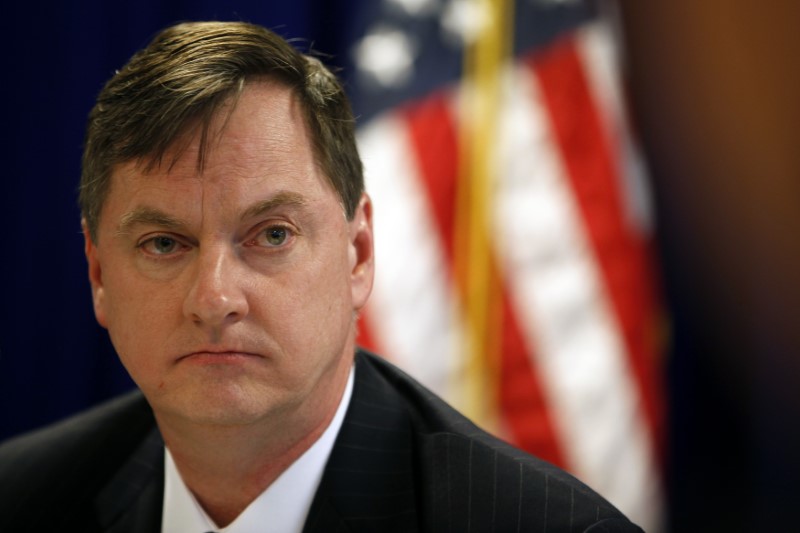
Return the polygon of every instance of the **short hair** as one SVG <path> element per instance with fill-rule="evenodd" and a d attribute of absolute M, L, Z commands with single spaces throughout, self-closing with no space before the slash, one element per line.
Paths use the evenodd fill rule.
<path fill-rule="evenodd" d="M 310 134 L 316 163 L 339 196 L 347 219 L 351 221 L 364 188 L 362 164 L 357 151 L 354 120 L 349 102 L 339 81 L 317 58 L 302 53 L 277 34 L 260 26 L 242 22 L 190 22 L 176 25 L 163 30 L 106 83 L 89 115 L 84 145 L 79 193 L 79 205 L 92 239 L 96 241 L 98 224 L 104 202 L 109 192 L 111 177 L 115 165 L 136 160 L 145 163 L 147 169 L 160 165 L 164 156 L 184 134 L 197 128 L 202 136 L 197 168 L 202 169 L 212 119 L 226 101 L 238 97 L 247 82 L 260 79 L 276 80 L 292 89 L 301 105 Z"/>

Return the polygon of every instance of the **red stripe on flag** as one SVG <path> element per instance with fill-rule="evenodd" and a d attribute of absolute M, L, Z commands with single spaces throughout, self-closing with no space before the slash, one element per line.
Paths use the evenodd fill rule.
<path fill-rule="evenodd" d="M 503 306 L 503 328 L 499 394 L 503 417 L 511 429 L 517 446 L 545 460 L 564 468 L 568 467 L 566 463 L 552 424 L 549 410 L 544 398 L 538 376 L 534 371 L 529 354 L 508 295 L 504 289 Z"/>
<path fill-rule="evenodd" d="M 439 92 L 404 108 L 402 114 L 407 124 L 414 153 L 409 155 L 416 159 L 423 187 L 427 193 L 427 199 L 438 228 L 449 264 L 451 274 L 454 251 L 455 219 L 459 150 L 457 136 L 449 108 L 450 104 L 447 93 Z"/>
<path fill-rule="evenodd" d="M 445 248 L 450 279 L 453 280 L 453 247 L 455 232 L 456 187 L 458 178 L 458 141 L 447 93 L 439 93 L 405 108 L 403 115 L 407 123 L 423 186 Z M 505 287 L 503 290 L 503 323 L 499 394 L 501 416 L 511 431 L 516 445 L 553 463 L 563 465 L 563 458 L 537 374 L 534 369 Z"/>
<path fill-rule="evenodd" d="M 579 209 L 615 313 L 621 326 L 630 362 L 657 449 L 661 442 L 663 398 L 660 382 L 655 370 L 658 360 L 656 335 L 657 319 L 654 276 L 646 242 L 625 219 L 620 192 L 621 183 L 618 162 L 612 154 L 619 153 L 604 127 L 602 119 L 593 99 L 573 37 L 568 37 L 525 59 L 539 80 L 550 119 Z"/>

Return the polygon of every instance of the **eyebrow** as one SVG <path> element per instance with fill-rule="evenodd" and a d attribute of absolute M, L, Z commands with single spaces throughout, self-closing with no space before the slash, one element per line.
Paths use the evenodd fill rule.
<path fill-rule="evenodd" d="M 186 226 L 185 222 L 180 219 L 169 215 L 155 208 L 143 206 L 145 207 L 139 207 L 123 215 L 116 231 L 117 235 L 123 235 L 129 233 L 134 226 L 142 224 L 160 226 L 169 229 L 174 229 Z"/>
<path fill-rule="evenodd" d="M 302 195 L 293 192 L 285 191 L 281 191 L 270 198 L 256 203 L 245 210 L 241 217 L 242 220 L 257 217 L 263 214 L 279 207 L 290 206 L 303 208 L 307 206 L 308 202 Z"/>

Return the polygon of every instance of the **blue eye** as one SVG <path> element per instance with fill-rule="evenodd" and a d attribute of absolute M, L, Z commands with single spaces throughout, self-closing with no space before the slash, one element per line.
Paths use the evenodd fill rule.
<path fill-rule="evenodd" d="M 180 248 L 180 244 L 176 239 L 166 236 L 156 236 L 145 241 L 140 244 L 139 247 L 149 254 L 156 255 L 168 255 L 176 252 Z"/>
<path fill-rule="evenodd" d="M 281 248 L 287 246 L 292 240 L 294 233 L 292 229 L 283 225 L 273 225 L 265 227 L 258 232 L 256 236 L 249 244 L 259 246 L 265 248 Z"/>
<path fill-rule="evenodd" d="M 168 237 L 158 237 L 153 240 L 153 248 L 159 253 L 164 254 L 172 252 L 177 247 L 177 243 L 175 240 Z"/>
<path fill-rule="evenodd" d="M 282 244 L 286 241 L 288 237 L 288 233 L 286 228 L 277 226 L 268 228 L 264 232 L 264 237 L 267 243 L 273 246 L 278 246 Z"/>

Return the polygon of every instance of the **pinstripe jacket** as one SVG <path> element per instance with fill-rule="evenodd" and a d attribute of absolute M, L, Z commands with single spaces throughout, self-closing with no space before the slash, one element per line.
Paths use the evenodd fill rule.
<path fill-rule="evenodd" d="M 486 434 L 404 373 L 377 357 L 361 351 L 356 356 L 356 378 L 352 399 L 304 527 L 306 532 L 371 532 L 642 531 L 600 496 L 564 472 Z M 57 425 L 0 444 L 0 531 L 11 531 L 154 532 L 160 529 L 163 482 L 163 444 L 146 400 L 136 391 Z"/>

